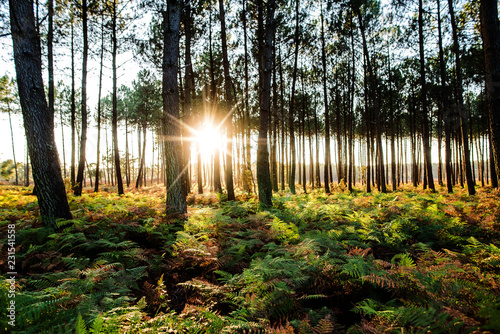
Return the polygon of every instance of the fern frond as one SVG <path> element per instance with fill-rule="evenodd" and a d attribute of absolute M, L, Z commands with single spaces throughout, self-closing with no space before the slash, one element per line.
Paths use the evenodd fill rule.
<path fill-rule="evenodd" d="M 82 317 L 81 314 L 78 314 L 75 325 L 75 334 L 85 334 L 87 333 L 87 329 L 85 323 L 85 322 Z"/>

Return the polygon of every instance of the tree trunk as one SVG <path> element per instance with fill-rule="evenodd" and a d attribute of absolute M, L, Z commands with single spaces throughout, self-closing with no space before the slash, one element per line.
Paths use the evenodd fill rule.
<path fill-rule="evenodd" d="M 272 59 L 272 44 L 275 32 L 274 22 L 275 0 L 269 0 L 267 3 L 265 30 L 264 29 L 264 12 L 262 0 L 257 0 L 258 14 L 258 29 L 259 65 L 259 79 L 260 85 L 259 89 L 260 101 L 260 111 L 259 132 L 257 154 L 257 178 L 260 206 L 264 208 L 272 207 L 272 187 L 269 166 L 269 155 L 267 142 L 268 140 L 268 129 L 271 99 L 271 81 Z"/>
<path fill-rule="evenodd" d="M 146 120 L 142 125 L 143 133 L 142 150 L 142 154 L 140 157 L 138 176 L 137 177 L 135 187 L 137 189 L 143 186 L 143 179 L 146 171 L 145 170 L 145 161 L 146 141 L 147 118 L 147 111 L 145 116 Z"/>
<path fill-rule="evenodd" d="M 326 55 L 325 44 L 323 12 L 321 7 L 321 38 L 322 52 L 323 88 L 324 105 L 325 111 L 324 110 L 325 126 L 325 154 L 324 177 L 324 183 L 325 193 L 328 194 L 330 193 L 330 189 L 329 185 L 330 181 L 329 174 L 329 168 L 331 163 L 330 152 L 330 125 L 328 105 L 327 83 L 326 62 Z"/>
<path fill-rule="evenodd" d="M 292 82 L 290 103 L 289 110 L 288 118 L 290 139 L 290 151 L 291 157 L 290 166 L 289 185 L 291 193 L 294 194 L 296 193 L 295 187 L 296 167 L 296 150 L 295 145 L 294 122 L 295 94 L 297 71 L 298 56 L 299 46 L 299 4 L 300 0 L 295 0 L 295 12 L 296 20 L 294 38 L 295 49 L 294 54 L 294 62 L 292 74 Z"/>
<path fill-rule="evenodd" d="M 59 108 L 60 120 L 61 127 L 62 143 L 62 147 L 63 165 L 63 178 L 65 179 L 67 176 L 66 162 L 65 149 L 65 142 L 64 129 L 63 118 L 62 107 Z"/>
<path fill-rule="evenodd" d="M 15 151 L 14 138 L 12 126 L 11 117 L 11 111 L 10 106 L 9 104 L 7 108 L 8 110 L 9 122 L 11 134 L 11 138 L 12 148 L 13 158 L 15 173 L 15 185 L 18 185 L 18 175 L 17 164 L 15 155 Z"/>
<path fill-rule="evenodd" d="M 431 155 L 428 118 L 427 103 L 427 88 L 425 76 L 424 42 L 423 27 L 423 0 L 419 0 L 418 31 L 419 29 L 419 45 L 420 67 L 420 82 L 422 91 L 421 92 L 421 110 L 423 129 L 422 135 L 423 145 L 424 161 L 428 185 L 431 190 L 435 192 L 433 177 Z"/>
<path fill-rule="evenodd" d="M 285 131 L 286 133 L 285 125 L 285 121 L 284 98 L 284 91 L 283 74 L 282 65 L 281 50 L 281 46 L 279 49 L 279 57 L 278 61 L 279 65 L 280 83 L 280 105 L 281 127 L 281 148 L 280 171 L 280 177 L 281 191 L 285 191 L 285 161 L 284 163 L 286 153 L 285 152 Z"/>
<path fill-rule="evenodd" d="M 50 112 L 46 101 L 42 76 L 40 39 L 36 31 L 32 2 L 27 0 L 10 0 L 10 19 L 13 44 L 14 57 L 19 96 L 22 109 L 26 137 L 28 142 L 28 148 L 33 168 L 33 173 L 42 220 L 45 225 L 57 229 L 55 221 L 58 218 L 68 219 L 72 218 L 69 208 L 59 162 L 59 158 L 54 137 L 53 116 Z"/>
<path fill-rule="evenodd" d="M 276 55 L 276 38 L 273 41 L 273 55 L 272 78 L 273 96 L 272 111 L 272 115 L 273 115 L 271 123 L 272 124 L 271 151 L 271 165 L 272 183 L 272 187 L 274 192 L 278 192 L 278 174 L 277 155 L 277 151 L 278 147 L 277 142 L 278 136 L 277 138 L 278 124 L 278 91 L 277 78 Z"/>
<path fill-rule="evenodd" d="M 97 132 L 98 130 L 97 139 L 97 145 L 96 149 L 97 153 L 96 160 L 96 172 L 94 188 L 94 193 L 99 191 L 100 174 L 100 150 L 101 128 L 101 112 L 102 114 L 101 105 L 102 84 L 103 70 L 104 46 L 104 20 L 102 15 L 101 18 L 101 40 L 100 61 L 99 80 L 98 95 L 97 118 Z"/>
<path fill-rule="evenodd" d="M 121 195 L 124 193 L 120 162 L 120 157 L 118 145 L 117 122 L 118 122 L 117 99 L 117 66 L 116 62 L 117 54 L 117 31 L 116 33 L 117 25 L 117 0 L 113 0 L 112 28 L 112 65 L 113 77 L 112 118 L 112 135 L 114 154 L 114 158 L 117 182 L 118 194 Z"/>
<path fill-rule="evenodd" d="M 25 173 L 25 184 L 24 182 L 25 187 L 29 187 L 30 183 L 30 178 L 29 176 L 30 172 L 29 153 L 28 144 L 28 140 L 26 140 L 26 154 Z"/>
<path fill-rule="evenodd" d="M 76 184 L 75 162 L 76 158 L 76 103 L 75 97 L 76 93 L 75 88 L 75 74 L 74 37 L 74 24 L 71 20 L 71 164 L 70 169 L 71 187 L 74 188 Z"/>
<path fill-rule="evenodd" d="M 448 0 L 449 9 L 452 27 L 453 46 L 455 57 L 456 87 L 456 91 L 461 130 L 463 150 L 463 154 L 462 158 L 465 165 L 465 173 L 468 191 L 469 195 L 475 195 L 475 188 L 471 165 L 470 153 L 467 128 L 467 120 L 465 117 L 465 112 L 464 108 L 463 95 L 461 61 L 459 55 L 459 45 L 456 25 L 453 4 L 452 0 Z"/>
<path fill-rule="evenodd" d="M 86 158 L 87 125 L 87 96 L 86 92 L 87 76 L 88 47 L 88 33 L 87 4 L 87 0 L 83 0 L 82 3 L 83 43 L 83 53 L 82 76 L 82 84 L 81 121 L 81 135 L 80 142 L 79 161 L 76 182 L 74 189 L 74 196 L 81 196 L 82 192 L 84 173 Z"/>
<path fill-rule="evenodd" d="M 175 139 L 171 139 L 180 137 L 180 130 L 178 125 L 179 119 L 179 91 L 177 78 L 178 66 L 179 44 L 180 12 L 180 2 L 177 0 L 167 0 L 167 11 L 163 13 L 164 50 L 163 57 L 163 85 L 162 90 L 163 112 L 162 124 L 164 143 L 164 154 L 166 158 L 166 162 L 165 166 L 166 170 L 167 197 L 166 202 L 167 212 L 172 212 L 185 213 L 187 210 L 186 199 L 182 190 L 180 170 L 181 168 L 181 144 Z"/>
<path fill-rule="evenodd" d="M 395 113 L 393 105 L 392 79 L 391 73 L 390 56 L 391 58 L 390 51 L 388 51 L 388 61 L 389 83 L 389 99 L 390 117 L 391 137 L 390 141 L 391 151 L 391 176 L 392 190 L 395 191 L 397 190 L 396 171 L 396 161 L 395 138 L 395 127 L 394 123 L 395 119 L 394 114 Z"/>
<path fill-rule="evenodd" d="M 222 51 L 224 76 L 225 92 L 226 125 L 227 133 L 226 162 L 225 177 L 229 202 L 235 200 L 233 177 L 232 157 L 233 137 L 233 131 L 232 116 L 234 105 L 232 93 L 232 88 L 231 79 L 229 71 L 229 64 L 227 48 L 227 41 L 225 19 L 225 13 L 223 0 L 219 0 L 219 4 L 221 27 Z"/>
<path fill-rule="evenodd" d="M 55 110 L 54 103 L 55 99 L 54 78 L 54 72 L 53 49 L 53 34 L 54 30 L 53 26 L 54 8 L 54 4 L 53 0 L 48 0 L 48 24 L 47 45 L 48 61 L 47 65 L 48 71 L 48 103 L 49 111 L 54 118 Z"/>
<path fill-rule="evenodd" d="M 493 157 L 493 161 L 495 165 L 495 178 L 492 170 L 492 180 L 497 180 L 496 176 L 500 175 L 500 105 L 498 102 L 500 99 L 500 62 L 497 60 L 500 59 L 500 35 L 498 17 L 497 0 L 482 0 L 480 4 L 481 32 L 483 44 L 486 74 L 486 86 L 489 115 L 491 150 Z M 494 186 L 498 188 L 498 182 L 493 182 Z"/>
<path fill-rule="evenodd" d="M 191 100 L 193 89 L 194 78 L 191 54 L 192 23 L 191 10 L 191 2 L 188 0 L 184 7 L 185 45 L 185 73 L 184 77 L 185 81 L 184 88 L 183 113 L 183 117 L 186 123 L 191 115 Z M 190 148 L 190 142 L 185 143 L 183 148 L 184 168 L 188 169 L 190 153 L 189 146 Z M 184 177 L 185 191 L 190 193 L 190 181 L 187 170 L 185 170 Z M 187 127 L 185 131 L 186 133 Z"/>

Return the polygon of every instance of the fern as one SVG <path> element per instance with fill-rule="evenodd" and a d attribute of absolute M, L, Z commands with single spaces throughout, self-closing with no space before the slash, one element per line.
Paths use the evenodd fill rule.
<path fill-rule="evenodd" d="M 104 325 L 104 321 L 100 314 L 94 320 L 90 329 L 90 333 L 94 334 L 98 334 L 102 332 Z"/>
<path fill-rule="evenodd" d="M 81 315 L 82 314 L 78 314 L 75 325 L 75 333 L 78 334 L 85 334 L 87 333 L 87 329 L 84 321 Z"/>

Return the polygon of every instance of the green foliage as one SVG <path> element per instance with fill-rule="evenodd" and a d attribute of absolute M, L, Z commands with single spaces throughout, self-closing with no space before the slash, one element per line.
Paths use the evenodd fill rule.
<path fill-rule="evenodd" d="M 132 193 L 121 197 L 111 194 L 85 194 L 80 198 L 69 197 L 74 219 L 57 223 L 63 229 L 55 233 L 40 226 L 34 213 L 37 208 L 36 199 L 25 190 L 7 190 L 0 187 L 1 203 L 8 210 L 0 210 L 0 232 L 5 232 L 9 223 L 16 221 L 17 261 L 23 267 L 16 298 L 18 331 L 25 333 L 142 333 L 362 333 L 366 332 L 457 333 L 480 331 L 497 331 L 500 327 L 500 300 L 498 290 L 500 256 L 497 227 L 499 210 L 492 210 L 498 202 L 498 195 L 478 192 L 478 199 L 465 204 L 460 194 L 437 196 L 406 191 L 389 194 L 336 193 L 326 197 L 322 192 L 292 196 L 277 194 L 275 200 L 279 208 L 259 212 L 256 201 L 236 202 L 214 202 L 210 194 L 210 206 L 196 204 L 184 221 L 163 216 L 163 201 L 144 193 Z M 8 283 L 2 279 L 0 298 L 6 299 Z M 0 310 L 1 326 L 6 329 L 5 310 Z"/>

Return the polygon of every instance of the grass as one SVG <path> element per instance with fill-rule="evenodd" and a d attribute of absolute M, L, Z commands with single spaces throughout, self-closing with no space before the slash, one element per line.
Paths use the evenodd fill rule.
<path fill-rule="evenodd" d="M 58 223 L 66 229 L 56 233 L 43 227 L 38 217 L 38 206 L 30 188 L 0 186 L 0 232 L 2 236 L 1 253 L 7 254 L 7 225 L 16 223 L 16 332 L 21 333 L 300 333 L 464 333 L 495 332 L 500 330 L 500 237 L 500 196 L 497 190 L 479 188 L 476 196 L 469 198 L 464 190 L 456 189 L 454 194 L 446 194 L 444 188 L 432 193 L 405 186 L 393 193 L 335 192 L 328 196 L 320 190 L 293 195 L 283 192 L 274 194 L 274 208 L 262 211 L 255 196 L 241 193 L 234 202 L 225 201 L 215 194 L 189 195 L 187 216 L 165 215 L 164 187 L 151 187 L 119 196 L 104 191 L 96 194 L 89 192 L 78 198 L 68 195 L 74 219 Z M 0 287 L 0 299 L 5 306 L 9 288 L 7 276 L 3 275 Z M 10 328 L 5 307 L 0 312 L 0 328 L 4 331 Z M 6 262 L 1 260 L 0 265 L 6 270 Z"/>

